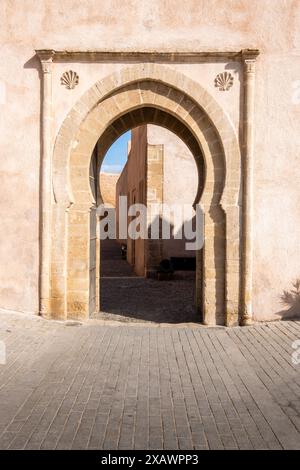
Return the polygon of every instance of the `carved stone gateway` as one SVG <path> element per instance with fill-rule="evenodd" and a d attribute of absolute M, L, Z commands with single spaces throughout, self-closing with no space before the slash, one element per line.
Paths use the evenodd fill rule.
<path fill-rule="evenodd" d="M 42 87 L 43 95 L 42 112 L 41 239 L 40 313 L 47 318 L 66 319 L 85 319 L 99 311 L 99 296 L 100 242 L 97 236 L 96 206 L 98 202 L 91 192 L 89 177 L 91 157 L 97 143 L 97 169 L 109 146 L 125 131 L 144 123 L 163 125 L 174 132 L 186 143 L 193 154 L 201 175 L 196 202 L 201 204 L 205 215 L 205 246 L 197 255 L 196 286 L 199 320 L 208 325 L 220 324 L 231 325 L 251 323 L 252 251 L 251 236 L 252 212 L 253 124 L 254 100 L 254 66 L 258 51 L 222 52 L 218 51 L 201 53 L 68 51 L 37 50 L 42 66 Z M 73 93 L 79 93 L 71 107 L 62 111 L 53 91 L 52 73 L 57 67 L 57 76 L 72 61 L 89 71 L 96 74 L 95 64 L 104 63 L 110 72 L 88 85 L 72 76 Z M 241 67 L 243 132 L 239 141 L 237 126 L 227 110 L 226 105 L 237 115 L 239 111 L 239 101 L 233 105 L 224 101 L 233 93 L 221 93 L 214 87 L 214 80 L 219 73 L 219 86 L 233 90 L 239 85 L 237 79 L 232 89 L 233 75 L 229 76 L 224 68 L 233 62 Z M 194 80 L 195 72 L 200 70 L 203 63 L 202 83 Z M 185 73 L 187 64 L 189 73 Z"/>

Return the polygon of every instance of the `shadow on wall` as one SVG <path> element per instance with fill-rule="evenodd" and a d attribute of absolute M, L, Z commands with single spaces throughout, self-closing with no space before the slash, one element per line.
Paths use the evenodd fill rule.
<path fill-rule="evenodd" d="M 282 320 L 300 319 L 300 279 L 298 279 L 292 284 L 293 288 L 289 291 L 284 291 L 280 298 L 281 298 L 281 303 L 288 307 L 288 308 L 277 313 L 277 315 L 280 315 Z"/>

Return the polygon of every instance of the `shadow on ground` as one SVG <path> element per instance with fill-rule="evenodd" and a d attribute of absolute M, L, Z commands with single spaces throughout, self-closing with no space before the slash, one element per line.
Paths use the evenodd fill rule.
<path fill-rule="evenodd" d="M 195 287 L 195 272 L 179 272 L 175 274 L 173 280 L 165 281 L 159 281 L 155 279 L 147 279 L 136 276 L 127 261 L 121 259 L 121 251 L 119 245 L 114 241 L 105 240 L 101 248 L 101 309 L 100 318 L 123 321 L 147 321 L 161 323 L 187 323 L 200 321 L 194 305 Z"/>

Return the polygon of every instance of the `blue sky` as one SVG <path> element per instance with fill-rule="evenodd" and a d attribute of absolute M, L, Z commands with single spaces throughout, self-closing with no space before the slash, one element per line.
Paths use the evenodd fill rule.
<path fill-rule="evenodd" d="M 127 148 L 128 142 L 131 138 L 131 131 L 128 131 L 117 139 L 112 145 L 106 154 L 101 167 L 100 171 L 106 173 L 120 173 L 122 170 L 127 160 Z"/>

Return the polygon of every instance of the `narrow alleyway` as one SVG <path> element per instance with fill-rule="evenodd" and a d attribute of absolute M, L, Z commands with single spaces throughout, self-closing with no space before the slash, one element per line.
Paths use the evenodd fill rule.
<path fill-rule="evenodd" d="M 195 284 L 195 273 L 187 271 L 174 273 L 174 279 L 167 281 L 159 281 L 155 279 L 146 279 L 135 275 L 131 266 L 121 258 L 121 247 L 113 240 L 106 240 L 101 242 L 101 309 L 100 318 L 112 320 L 141 322 L 174 323 L 182 323 L 199 322 L 194 306 Z"/>

